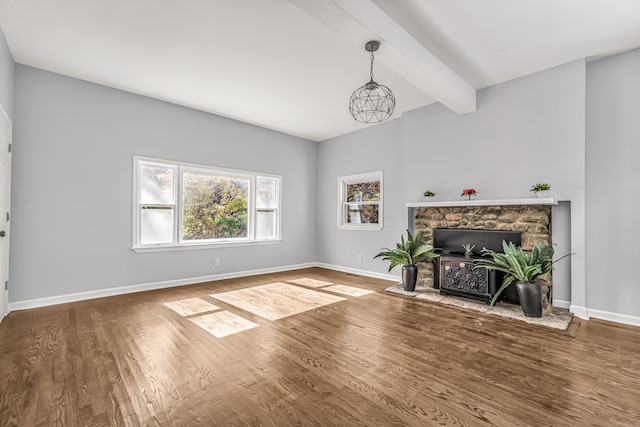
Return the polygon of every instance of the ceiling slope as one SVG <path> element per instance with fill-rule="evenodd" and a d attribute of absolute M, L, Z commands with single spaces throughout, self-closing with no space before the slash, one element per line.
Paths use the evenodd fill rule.
<path fill-rule="evenodd" d="M 636 0 L 401 0 L 162 0 L 0 0 L 0 25 L 16 62 L 215 114 L 316 141 L 323 140 L 370 126 L 351 119 L 347 103 L 352 92 L 369 80 L 369 54 L 363 49 L 366 41 L 376 39 L 383 43 L 375 55 L 374 73 L 376 81 L 393 89 L 397 102 L 393 119 L 410 110 L 439 101 L 458 114 L 475 111 L 475 92 L 479 89 L 579 59 L 601 56 L 640 47 L 640 1 Z"/>
<path fill-rule="evenodd" d="M 394 64 L 385 63 L 421 90 L 457 113 L 462 114 L 475 111 L 476 107 L 476 90 L 455 73 L 386 13 L 371 0 L 333 0 L 387 43 L 385 49 L 394 49 L 402 58 L 402 66 L 398 66 L 400 61 L 397 57 Z"/>

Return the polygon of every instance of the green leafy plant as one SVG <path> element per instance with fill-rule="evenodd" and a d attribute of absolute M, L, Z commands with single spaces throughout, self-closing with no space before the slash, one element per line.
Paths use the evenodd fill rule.
<path fill-rule="evenodd" d="M 414 235 L 407 229 L 407 240 L 401 235 L 401 240 L 394 249 L 385 248 L 373 258 L 381 257 L 385 261 L 390 261 L 390 266 L 388 272 L 397 266 L 402 265 L 414 265 L 425 260 L 437 258 L 440 255 L 433 252 L 433 246 L 429 244 L 423 245 L 422 241 L 424 234 L 423 232 L 418 232 Z"/>
<path fill-rule="evenodd" d="M 540 183 L 536 184 L 531 186 L 533 187 L 529 190 L 533 192 L 546 191 L 550 190 L 550 185 L 546 183 Z"/>
<path fill-rule="evenodd" d="M 535 280 L 540 276 L 552 270 L 554 250 L 551 246 L 537 244 L 530 253 L 525 252 L 520 246 L 516 246 L 511 242 L 502 241 L 504 254 L 486 249 L 481 250 L 482 255 L 488 255 L 492 258 L 480 259 L 474 260 L 475 266 L 505 273 L 504 281 L 499 289 L 493 297 L 491 303 L 492 307 L 496 302 L 500 294 L 509 286 L 514 283 L 519 281 L 526 282 L 531 282 Z M 564 256 L 560 259 L 570 255 L 570 254 Z"/>
<path fill-rule="evenodd" d="M 431 191 L 427 190 L 423 193 L 425 197 L 435 197 L 436 195 L 437 194 Z"/>

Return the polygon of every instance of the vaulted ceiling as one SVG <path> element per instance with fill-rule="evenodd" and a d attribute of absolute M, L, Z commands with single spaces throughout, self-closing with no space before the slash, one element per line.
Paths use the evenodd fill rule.
<path fill-rule="evenodd" d="M 374 79 L 392 89 L 398 102 L 393 119 L 413 109 L 439 101 L 460 115 L 476 110 L 476 90 L 579 59 L 599 57 L 640 47 L 640 0 L 229 0 L 0 0 L 0 23 L 15 62 L 197 109 L 317 141 L 344 134 L 368 126 L 354 121 L 348 113 L 348 96 L 369 79 L 369 54 L 363 49 L 367 40 L 381 40 L 380 50 L 375 54 Z"/>

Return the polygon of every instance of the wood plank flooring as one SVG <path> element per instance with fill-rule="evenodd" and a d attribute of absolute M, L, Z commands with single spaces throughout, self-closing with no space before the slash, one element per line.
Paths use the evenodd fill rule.
<path fill-rule="evenodd" d="M 640 329 L 597 320 L 577 322 L 566 332 L 383 293 L 390 282 L 315 268 L 119 296 L 11 313 L 0 325 L 0 426 L 432 426 L 640 426 Z M 345 296 L 345 300 L 272 321 L 212 298 L 211 294 L 303 278 L 377 291 L 360 297 Z M 260 326 L 219 339 L 163 303 L 197 297 Z"/>

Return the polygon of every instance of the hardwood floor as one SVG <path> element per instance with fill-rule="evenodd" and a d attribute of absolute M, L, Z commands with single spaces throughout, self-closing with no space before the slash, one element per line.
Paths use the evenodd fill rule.
<path fill-rule="evenodd" d="M 496 426 L 640 426 L 640 329 L 597 320 L 576 323 L 566 332 L 383 293 L 389 282 L 315 268 L 119 296 L 12 313 L 0 324 L 0 426 L 74 426 L 79 425 L 202 426 L 426 426 L 433 425 Z M 378 291 L 361 297 L 342 296 L 346 299 L 273 322 L 213 298 L 210 294 L 302 278 L 310 278 Z M 219 339 L 162 303 L 196 297 L 260 326 Z"/>

